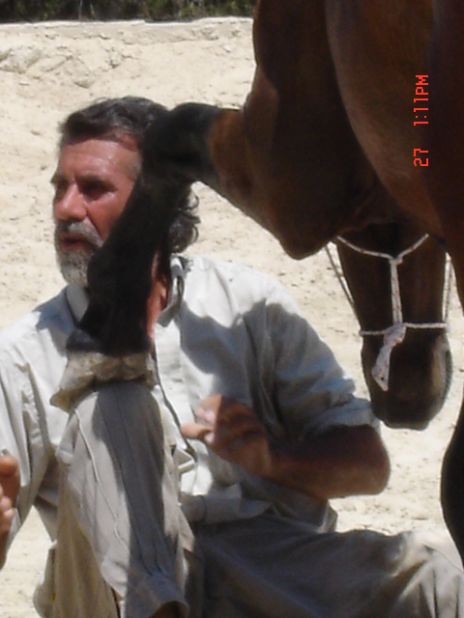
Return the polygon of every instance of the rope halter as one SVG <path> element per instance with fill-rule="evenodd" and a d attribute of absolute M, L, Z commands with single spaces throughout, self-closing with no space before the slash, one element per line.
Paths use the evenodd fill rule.
<path fill-rule="evenodd" d="M 393 321 L 392 325 L 382 330 L 360 330 L 360 336 L 383 336 L 383 344 L 380 350 L 376 361 L 371 371 L 374 380 L 383 391 L 388 391 L 389 385 L 390 363 L 392 350 L 403 341 L 408 329 L 446 329 L 450 297 L 451 279 L 451 269 L 449 265 L 448 278 L 448 287 L 444 322 L 416 323 L 404 321 L 400 291 L 398 267 L 402 263 L 403 259 L 418 248 L 428 239 L 428 235 L 424 235 L 413 244 L 401 252 L 395 257 L 388 254 L 364 249 L 350 242 L 342 237 L 337 237 L 337 241 L 345 245 L 354 251 L 364 255 L 380 258 L 388 261 L 390 269 L 392 316 Z M 342 285 L 346 295 L 347 291 L 346 285 Z M 354 303 L 350 297 L 349 299 L 354 309 Z M 335 265 L 329 253 L 332 266 Z"/>

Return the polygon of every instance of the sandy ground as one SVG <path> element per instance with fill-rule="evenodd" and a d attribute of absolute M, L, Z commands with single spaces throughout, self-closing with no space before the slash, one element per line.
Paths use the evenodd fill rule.
<path fill-rule="evenodd" d="M 205 20 L 191 24 L 148 25 L 142 22 L 95 24 L 83 23 L 69 24 L 13 25 L 0 27 L 0 70 L 2 93 L 0 104 L 0 158 L 1 180 L 0 227 L 0 326 L 5 326 L 59 290 L 63 283 L 56 269 L 51 241 L 49 180 L 53 172 L 57 123 L 70 111 L 98 97 L 131 94 L 145 95 L 170 106 L 190 99 L 229 106 L 242 103 L 254 69 L 249 20 Z M 303 312 L 334 349 L 342 363 L 358 381 L 360 394 L 365 392 L 360 370 L 357 327 L 324 253 L 299 262 L 290 260 L 272 237 L 205 188 L 199 187 L 202 222 L 200 239 L 191 251 L 249 263 L 276 276 L 288 286 L 300 303 Z M 380 496 L 336 501 L 340 515 L 340 528 L 369 527 L 390 533 L 412 527 L 446 534 L 437 497 L 441 458 L 457 415 L 462 390 L 463 356 L 459 344 L 464 329 L 459 306 L 453 294 L 451 310 L 451 338 L 455 367 L 453 385 L 444 410 L 425 432 L 417 433 L 404 430 L 383 431 L 392 459 L 392 476 L 387 490 Z M 35 513 L 30 516 L 12 549 L 7 566 L 0 576 L 0 618 L 26 618 L 34 615 L 30 598 L 44 560 L 48 540 Z"/>

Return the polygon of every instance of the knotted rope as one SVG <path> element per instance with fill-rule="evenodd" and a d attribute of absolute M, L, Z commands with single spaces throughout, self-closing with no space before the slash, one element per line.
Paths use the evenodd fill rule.
<path fill-rule="evenodd" d="M 388 391 L 389 385 L 390 362 L 392 350 L 403 341 L 408 329 L 446 329 L 449 309 L 452 271 L 450 263 L 448 265 L 447 290 L 445 312 L 445 321 L 441 322 L 419 323 L 407 322 L 403 321 L 403 315 L 399 281 L 398 267 L 402 263 L 404 258 L 419 247 L 428 239 L 428 235 L 424 235 L 413 244 L 395 256 L 385 253 L 368 250 L 355 245 L 342 237 L 337 237 L 337 241 L 345 245 L 358 253 L 387 260 L 390 268 L 392 314 L 393 322 L 391 326 L 381 330 L 360 330 L 360 336 L 383 336 L 383 343 L 374 366 L 371 371 L 374 379 L 380 388 L 384 391 Z M 328 248 L 326 249 L 330 262 L 355 313 L 355 305 L 341 274 L 338 270 Z"/>

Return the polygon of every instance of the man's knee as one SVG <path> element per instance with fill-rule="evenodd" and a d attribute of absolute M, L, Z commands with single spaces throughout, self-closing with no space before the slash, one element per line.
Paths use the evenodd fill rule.
<path fill-rule="evenodd" d="M 422 535 L 411 532 L 406 532 L 394 537 L 400 539 L 403 549 L 398 562 L 395 580 L 399 591 L 398 598 L 391 616 L 404 616 L 410 607 L 419 608 L 420 617 L 447 618 L 454 618 L 464 615 L 464 573 L 461 567 L 455 564 L 441 551 L 425 541 Z"/>

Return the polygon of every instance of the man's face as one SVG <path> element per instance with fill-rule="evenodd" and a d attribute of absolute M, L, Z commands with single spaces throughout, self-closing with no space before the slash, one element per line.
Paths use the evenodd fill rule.
<path fill-rule="evenodd" d="M 55 224 L 55 245 L 59 267 L 66 281 L 86 285 L 87 266 L 91 257 L 108 236 L 113 225 L 120 215 L 125 206 L 134 184 L 135 179 L 140 166 L 140 156 L 134 138 L 126 136 L 119 141 L 109 139 L 89 139 L 64 145 L 61 149 L 57 167 L 52 179 L 55 192 L 53 200 L 53 213 Z"/>

